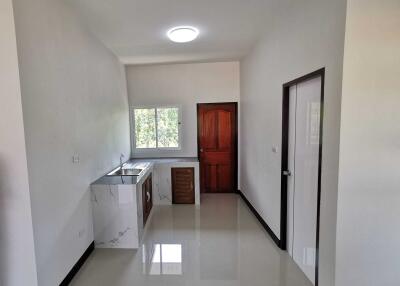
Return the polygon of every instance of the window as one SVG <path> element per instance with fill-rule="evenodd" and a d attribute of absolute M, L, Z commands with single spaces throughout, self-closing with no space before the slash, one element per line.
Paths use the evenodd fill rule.
<path fill-rule="evenodd" d="M 153 108 L 133 108 L 134 128 L 134 149 L 180 149 L 180 107 L 155 107 Z"/>

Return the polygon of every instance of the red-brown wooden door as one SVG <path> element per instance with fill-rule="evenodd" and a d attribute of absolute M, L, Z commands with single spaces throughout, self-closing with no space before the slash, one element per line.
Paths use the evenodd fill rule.
<path fill-rule="evenodd" d="M 235 192 L 237 187 L 236 181 L 237 173 L 237 103 L 217 103 L 215 104 L 198 104 L 198 136 L 200 168 L 200 178 L 201 192 L 214 193 L 218 193 Z"/>

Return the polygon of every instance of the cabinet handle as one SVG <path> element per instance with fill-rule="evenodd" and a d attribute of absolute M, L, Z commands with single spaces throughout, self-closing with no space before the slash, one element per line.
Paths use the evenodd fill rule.
<path fill-rule="evenodd" d="M 150 200 L 150 193 L 148 192 L 146 192 L 147 200 L 148 203 Z"/>

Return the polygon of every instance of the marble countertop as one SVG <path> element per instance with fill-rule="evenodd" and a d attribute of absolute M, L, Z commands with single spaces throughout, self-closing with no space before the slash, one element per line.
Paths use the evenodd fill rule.
<path fill-rule="evenodd" d="M 143 176 L 147 175 L 148 171 L 147 169 L 141 176 L 109 176 L 105 175 L 100 178 L 91 184 L 93 185 L 136 185 L 140 181 Z M 127 161 L 123 166 L 133 166 L 140 163 L 151 163 L 148 168 L 149 170 L 153 165 L 155 163 L 169 163 L 192 162 L 198 162 L 198 157 L 177 157 L 175 158 L 134 158 Z M 113 170 L 117 168 L 113 168 Z"/>

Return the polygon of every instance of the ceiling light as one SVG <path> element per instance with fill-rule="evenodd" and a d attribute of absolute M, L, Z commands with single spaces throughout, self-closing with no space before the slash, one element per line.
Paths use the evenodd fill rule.
<path fill-rule="evenodd" d="M 167 35 L 171 41 L 179 43 L 191 42 L 197 38 L 199 34 L 199 30 L 197 28 L 189 26 L 178 26 L 180 27 L 175 27 L 171 29 L 167 32 Z"/>

